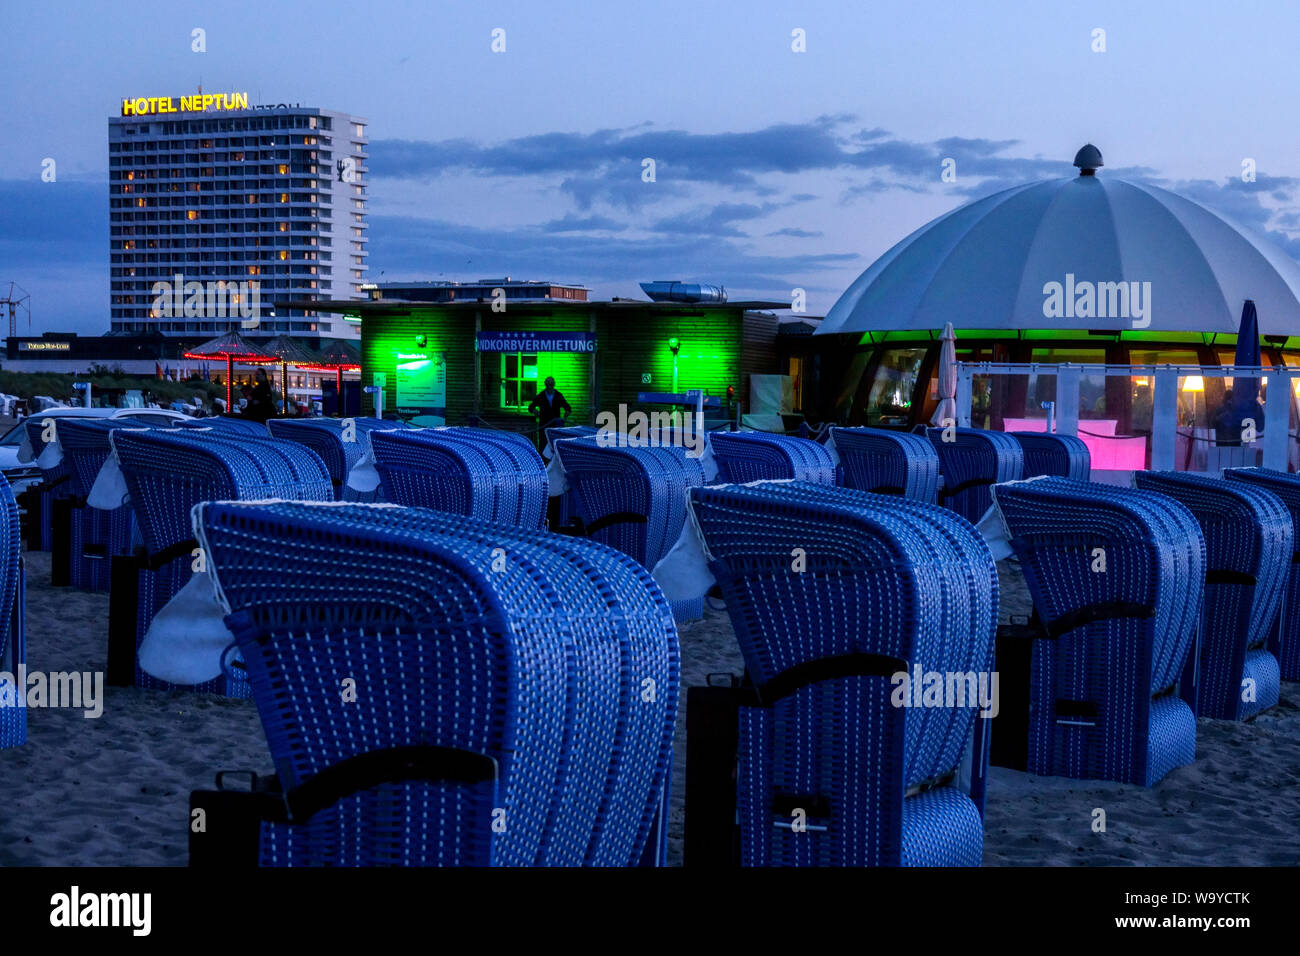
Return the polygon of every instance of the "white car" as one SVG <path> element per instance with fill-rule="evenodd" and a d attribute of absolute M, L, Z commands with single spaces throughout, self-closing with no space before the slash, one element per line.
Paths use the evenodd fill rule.
<path fill-rule="evenodd" d="M 53 407 L 33 414 L 12 426 L 0 439 L 0 470 L 8 481 L 15 496 L 42 478 L 33 457 L 31 445 L 27 440 L 26 426 L 29 421 L 68 417 L 125 418 L 147 424 L 164 426 L 192 420 L 191 416 L 170 410 L 146 408 Z"/>

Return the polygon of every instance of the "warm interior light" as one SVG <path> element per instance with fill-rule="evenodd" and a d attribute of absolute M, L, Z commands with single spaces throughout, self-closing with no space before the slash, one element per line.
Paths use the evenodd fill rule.
<path fill-rule="evenodd" d="M 1204 392 L 1204 384 L 1202 376 L 1187 376 L 1182 387 L 1182 392 Z"/>

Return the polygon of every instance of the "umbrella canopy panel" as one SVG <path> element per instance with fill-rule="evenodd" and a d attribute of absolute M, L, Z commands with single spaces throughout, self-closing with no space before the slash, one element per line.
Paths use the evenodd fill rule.
<path fill-rule="evenodd" d="M 950 320 L 957 329 L 1040 329 L 1236 333 L 1242 301 L 1252 298 L 1259 307 L 1262 335 L 1290 335 L 1300 323 L 1300 266 L 1266 238 L 1189 199 L 1152 185 L 1109 179 L 1086 168 L 1079 177 L 1016 186 L 964 205 L 923 226 L 882 255 L 841 296 L 814 334 L 853 333 L 942 329 Z"/>
<path fill-rule="evenodd" d="M 278 361 L 277 357 L 268 353 L 244 337 L 236 330 L 231 330 L 225 334 L 210 340 L 184 353 L 184 358 L 195 360 L 218 358 L 224 358 L 227 366 L 226 383 L 226 411 L 231 410 L 233 366 L 236 361 L 245 364 L 268 364 Z"/>

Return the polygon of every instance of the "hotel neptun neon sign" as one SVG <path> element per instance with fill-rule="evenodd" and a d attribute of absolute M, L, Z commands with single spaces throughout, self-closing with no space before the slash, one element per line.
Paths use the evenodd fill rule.
<path fill-rule="evenodd" d="M 174 113 L 197 113 L 242 110 L 249 110 L 249 100 L 246 91 L 226 94 L 196 94 L 178 97 L 151 97 L 127 98 L 122 101 L 122 116 L 135 116 L 158 115 Z"/>

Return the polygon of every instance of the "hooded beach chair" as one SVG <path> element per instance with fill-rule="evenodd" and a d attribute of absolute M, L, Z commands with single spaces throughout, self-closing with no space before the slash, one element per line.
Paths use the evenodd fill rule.
<path fill-rule="evenodd" d="M 615 444 L 620 436 L 581 438 L 559 442 L 555 447 L 568 483 L 569 507 L 576 531 L 611 546 L 651 569 L 667 554 L 680 536 L 686 516 L 688 490 L 703 484 L 703 465 L 682 446 Z M 679 620 L 698 618 L 703 614 L 703 600 L 673 602 Z"/>
<path fill-rule="evenodd" d="M 570 426 L 554 427 L 545 429 L 546 444 L 542 450 L 543 457 L 548 460 L 554 456 L 554 442 L 570 438 L 591 437 L 597 434 L 598 430 L 595 426 L 574 425 Z"/>
<path fill-rule="evenodd" d="M 369 437 L 385 500 L 408 506 L 422 507 L 523 527 L 542 528 L 547 504 L 547 479 L 543 460 L 527 438 L 499 430 L 460 428 L 431 428 L 400 431 L 373 431 Z"/>
<path fill-rule="evenodd" d="M 323 461 L 329 473 L 336 500 L 382 500 L 382 495 L 376 492 L 358 492 L 347 484 L 352 470 L 370 449 L 369 434 L 375 430 L 402 430 L 410 428 L 403 422 L 391 422 L 369 417 L 360 417 L 344 419 L 317 417 L 298 419 L 270 419 L 266 427 L 273 438 L 297 442 L 314 451 Z"/>
<path fill-rule="evenodd" d="M 690 496 L 713 573 L 723 592 L 752 686 L 740 711 L 736 779 L 742 865 L 979 865 L 982 853 L 987 722 L 976 717 L 981 679 L 986 701 L 992 703 L 992 653 L 997 614 L 997 575 L 990 551 L 968 522 L 934 504 L 803 482 L 699 487 Z"/>
<path fill-rule="evenodd" d="M 21 531 L 19 509 L 7 481 L 0 481 L 0 530 L 0 671 L 4 672 L 0 679 L 0 749 L 23 745 L 27 739 L 26 688 L 20 678 L 26 667 L 25 640 L 25 575 L 23 567 Z"/>
<path fill-rule="evenodd" d="M 809 439 L 758 432 L 736 432 L 716 431 L 709 435 L 715 461 L 718 468 L 717 483 L 738 483 L 774 479 L 792 479 L 830 485 L 836 484 L 835 464 L 830 454 L 821 444 Z"/>
<path fill-rule="evenodd" d="M 1171 770 L 1195 760 L 1195 637 L 1201 612 L 1205 578 L 1205 545 L 1196 519 L 1186 507 L 1162 494 L 1057 478 L 1045 478 L 998 485 L 992 491 L 1030 591 L 1039 625 L 1031 650 L 1027 766 L 1030 773 L 1153 785 Z"/>
<path fill-rule="evenodd" d="M 879 494 L 898 495 L 930 503 L 936 502 L 940 474 L 938 453 L 925 437 L 908 433 L 865 427 L 834 427 L 831 431 L 831 441 L 839 458 L 843 484 L 847 487 Z"/>
<path fill-rule="evenodd" d="M 109 683 L 169 689 L 175 686 L 145 673 L 134 657 L 156 613 L 191 579 L 196 561 L 205 561 L 193 536 L 190 513 L 196 503 L 211 500 L 333 500 L 333 490 L 323 461 L 309 449 L 293 443 L 205 428 L 118 430 L 109 433 L 114 457 L 120 467 L 143 546 L 131 560 L 115 560 L 110 604 Z M 247 686 L 236 677 L 220 677 L 187 688 L 247 697 Z M 297 569 L 282 567 L 273 572 L 293 579 Z"/>
<path fill-rule="evenodd" d="M 1076 436 L 1028 432 L 1010 432 L 1011 436 L 1020 444 L 1024 457 L 1024 462 L 1021 477 L 1056 476 L 1082 481 L 1090 481 L 1091 465 L 1090 451 L 1084 441 Z"/>
<path fill-rule="evenodd" d="M 937 500 L 974 523 L 978 523 L 991 504 L 990 487 L 995 484 L 1019 479 L 1023 473 L 1024 455 L 1020 443 L 1013 437 L 1004 433 L 963 427 L 959 428 L 928 428 L 926 433 L 938 455 L 943 482 Z"/>
<path fill-rule="evenodd" d="M 1274 632 L 1293 552 L 1292 517 L 1279 497 L 1251 483 L 1173 472 L 1136 472 L 1137 488 L 1163 493 L 1185 505 L 1197 519 L 1206 543 L 1206 566 L 1197 698 L 1199 716 L 1236 720 L 1247 719 L 1279 702 L 1280 672 L 1277 657 L 1265 645 Z"/>
<path fill-rule="evenodd" d="M 28 544 L 31 550 L 53 552 L 56 547 L 54 527 L 56 508 L 66 507 L 66 503 L 73 493 L 70 484 L 72 476 L 70 463 L 51 446 L 56 443 L 58 426 L 68 418 L 57 416 L 42 417 L 32 416 L 25 421 L 26 447 L 30 449 L 31 461 L 41 472 L 42 480 L 30 495 L 31 508 L 34 513 L 29 520 L 33 523 L 32 534 Z M 58 547 L 66 549 L 70 546 L 66 540 L 58 543 Z M 19 460 L 26 461 L 25 449 L 20 449 Z"/>
<path fill-rule="evenodd" d="M 1266 490 L 1279 498 L 1290 513 L 1293 529 L 1292 546 L 1294 550 L 1288 570 L 1280 611 L 1271 628 L 1269 648 L 1278 661 L 1282 680 L 1300 681 L 1300 476 L 1272 469 L 1256 467 L 1225 469 L 1224 478 Z"/>
<path fill-rule="evenodd" d="M 197 792 L 190 802 L 196 810 L 231 802 L 254 806 L 251 849 L 264 865 L 476 864 L 624 866 L 661 860 L 679 674 L 677 636 L 663 594 L 637 562 L 602 545 L 435 511 L 381 505 L 215 502 L 196 508 L 195 524 L 251 682 L 279 779 L 250 793 Z M 223 855 L 230 840 L 211 830 L 191 837 L 191 860 Z M 296 569 L 292 581 L 263 574 L 267 559 Z"/>
<path fill-rule="evenodd" d="M 127 504 L 107 509 L 90 506 L 87 501 L 100 473 L 111 454 L 110 433 L 121 428 L 147 428 L 151 426 L 127 419 L 67 417 L 57 422 L 58 442 L 69 468 L 70 549 L 68 570 L 69 582 L 74 588 L 91 591 L 109 591 L 111 561 L 116 556 L 126 556 L 132 554 L 135 529 L 133 512 Z"/>
<path fill-rule="evenodd" d="M 221 415 L 197 420 L 199 426 L 235 435 L 244 435 L 253 437 L 264 438 L 268 436 L 267 424 L 252 419 L 234 415 Z"/>

